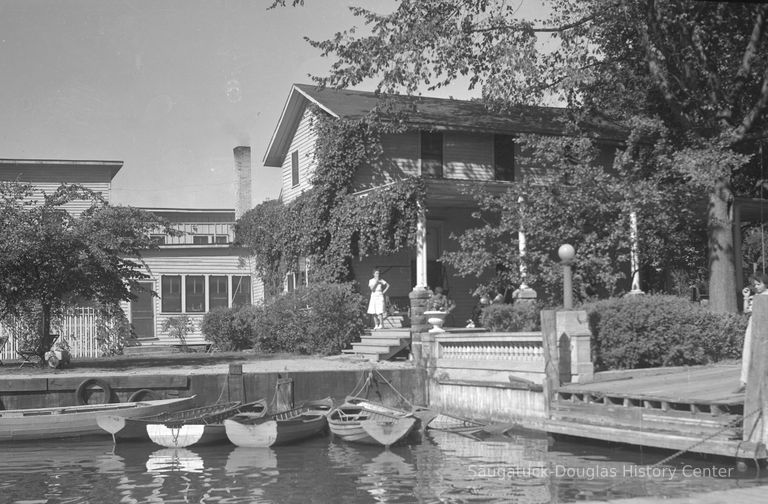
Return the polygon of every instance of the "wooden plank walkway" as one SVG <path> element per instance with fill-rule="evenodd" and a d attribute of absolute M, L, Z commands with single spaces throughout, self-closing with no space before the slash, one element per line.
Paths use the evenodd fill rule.
<path fill-rule="evenodd" d="M 556 389 L 545 428 L 552 433 L 610 441 L 742 458 L 767 458 L 763 444 L 742 441 L 742 422 L 744 411 L 744 393 L 736 393 L 741 365 L 732 364 L 616 372 L 597 374 L 595 382 L 565 385 Z"/>
<path fill-rule="evenodd" d="M 584 392 L 620 397 L 657 400 L 677 403 L 724 404 L 744 404 L 744 393 L 734 393 L 739 384 L 740 364 L 699 366 L 694 367 L 646 370 L 635 370 L 617 373 L 605 373 L 613 378 L 585 384 L 573 384 L 560 387 L 558 391 L 575 393 Z"/>
<path fill-rule="evenodd" d="M 768 487 L 764 486 L 757 486 L 755 487 L 723 490 L 691 495 L 686 497 L 663 499 L 664 504 L 730 504 L 734 503 L 745 504 L 764 504 L 768 498 Z M 638 497 L 636 498 L 620 499 L 604 501 L 583 501 L 587 504 L 597 504 L 598 502 L 602 504 L 657 504 L 661 500 L 657 497 Z"/>

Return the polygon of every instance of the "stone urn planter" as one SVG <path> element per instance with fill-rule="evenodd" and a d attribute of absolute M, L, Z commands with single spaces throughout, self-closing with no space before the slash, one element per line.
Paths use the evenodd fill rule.
<path fill-rule="evenodd" d="M 424 312 L 424 316 L 427 318 L 427 322 L 433 326 L 429 331 L 429 333 L 442 333 L 446 331 L 442 327 L 449 312 L 429 310 Z"/>

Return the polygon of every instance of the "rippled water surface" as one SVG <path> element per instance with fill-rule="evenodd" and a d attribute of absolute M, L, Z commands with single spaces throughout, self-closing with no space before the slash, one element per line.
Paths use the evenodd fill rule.
<path fill-rule="evenodd" d="M 539 435 L 501 436 L 477 440 L 450 433 L 430 431 L 414 438 L 409 444 L 388 449 L 350 444 L 337 439 L 316 438 L 300 444 L 270 449 L 248 449 L 225 445 L 172 450 L 145 443 L 113 446 L 111 439 L 88 439 L 0 445 L 0 502 L 5 503 L 256 503 L 495 502 L 546 503 L 642 496 L 685 496 L 692 492 L 768 484 L 768 478 L 751 468 L 740 473 L 730 461 L 680 457 L 662 467 L 650 468 L 669 454 L 635 448 L 614 448 L 553 440 Z"/>

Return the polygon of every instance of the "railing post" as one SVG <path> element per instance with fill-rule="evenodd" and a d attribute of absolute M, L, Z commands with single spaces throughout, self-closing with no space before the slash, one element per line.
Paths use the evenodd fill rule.
<path fill-rule="evenodd" d="M 555 391 L 560 385 L 559 357 L 558 338 L 556 323 L 556 312 L 553 310 L 541 310 L 541 318 L 542 342 L 543 347 L 545 371 L 545 377 L 543 385 L 543 390 L 545 405 L 545 411 L 548 418 L 550 413 L 550 405 Z"/>
<path fill-rule="evenodd" d="M 768 414 L 768 379 L 766 375 L 768 364 L 768 296 L 755 295 L 753 299 L 751 326 L 752 335 L 751 356 L 749 364 L 744 407 L 743 440 L 761 444 L 765 446 L 768 442 L 768 423 L 765 419 Z"/>

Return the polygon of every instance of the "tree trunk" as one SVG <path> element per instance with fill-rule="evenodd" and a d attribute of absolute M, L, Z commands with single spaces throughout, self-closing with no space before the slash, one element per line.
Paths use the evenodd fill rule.
<path fill-rule="evenodd" d="M 721 313 L 729 312 L 734 313 L 738 311 L 737 300 L 737 289 L 735 277 L 735 262 L 733 242 L 733 220 L 731 211 L 733 199 L 732 189 L 729 182 L 724 179 L 718 179 L 709 197 L 708 222 L 709 270 L 709 299 L 711 311 Z"/>

